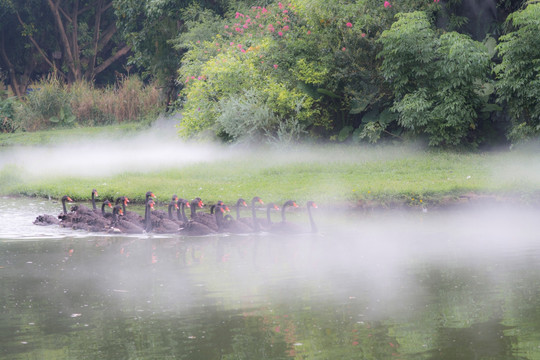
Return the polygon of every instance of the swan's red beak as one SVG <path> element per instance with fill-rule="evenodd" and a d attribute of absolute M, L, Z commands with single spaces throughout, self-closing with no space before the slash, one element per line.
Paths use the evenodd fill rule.
<path fill-rule="evenodd" d="M 274 205 L 274 209 L 277 210 L 279 210 L 279 207 L 276 205 Z"/>
<path fill-rule="evenodd" d="M 297 202 L 293 202 L 293 206 L 296 207 L 297 207 L 299 206 L 295 203 Z"/>
<path fill-rule="evenodd" d="M 318 206 L 314 203 L 312 203 L 312 207 L 314 208 L 318 208 Z"/>
<path fill-rule="evenodd" d="M 227 206 L 225 206 L 225 211 L 230 211 L 229 207 Z"/>
<path fill-rule="evenodd" d="M 123 215 L 123 210 L 122 209 L 118 209 L 120 210 L 118 211 L 120 215 Z"/>
<path fill-rule="evenodd" d="M 72 202 L 73 200 L 69 197 L 67 197 L 67 201 Z"/>
<path fill-rule="evenodd" d="M 247 207 L 247 204 L 244 200 L 243 202 L 243 206 Z"/>
<path fill-rule="evenodd" d="M 126 197 L 124 200 L 124 204 L 126 205 L 128 205 L 126 204 L 130 202 L 128 198 Z"/>
<path fill-rule="evenodd" d="M 176 203 L 174 204 L 175 208 L 175 209 L 179 209 L 178 204 Z"/>
<path fill-rule="evenodd" d="M 225 212 L 225 208 L 224 210 L 223 207 L 219 207 L 219 209 L 223 214 Z"/>
<path fill-rule="evenodd" d="M 265 204 L 264 203 L 262 199 L 259 199 L 259 203 L 261 204 Z"/>
<path fill-rule="evenodd" d="M 111 208 L 112 208 L 112 207 L 111 203 L 106 204 Z"/>
<path fill-rule="evenodd" d="M 186 206 L 189 208 L 190 208 L 190 203 L 188 202 L 186 202 L 185 205 Z"/>
<path fill-rule="evenodd" d="M 200 202 L 199 200 L 198 205 L 201 209 L 204 205 L 205 204 L 201 201 Z"/>

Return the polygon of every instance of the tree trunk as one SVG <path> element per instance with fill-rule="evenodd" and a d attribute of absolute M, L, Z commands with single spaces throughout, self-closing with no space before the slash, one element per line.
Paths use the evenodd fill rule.
<path fill-rule="evenodd" d="M 3 61 L 6 65 L 8 70 L 10 81 L 10 85 L 14 94 L 19 97 L 22 97 L 20 86 L 16 74 L 15 69 L 13 65 L 9 59 L 5 50 L 4 34 L 2 33 L 0 40 L 0 55 Z"/>
<path fill-rule="evenodd" d="M 64 49 L 64 57 L 69 70 L 68 79 L 69 82 L 73 82 L 81 79 L 80 72 L 80 62 L 77 66 L 64 25 L 62 20 L 61 15 L 59 10 L 60 0 L 56 0 L 54 3 L 53 0 L 48 0 L 48 4 L 50 8 L 58 30 L 62 45 Z"/>

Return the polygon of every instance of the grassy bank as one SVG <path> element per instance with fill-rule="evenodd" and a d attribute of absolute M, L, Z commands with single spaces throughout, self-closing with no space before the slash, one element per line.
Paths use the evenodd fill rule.
<path fill-rule="evenodd" d="M 526 203 L 540 203 L 540 154 L 515 151 L 474 154 L 462 154 L 446 152 L 433 152 L 420 149 L 401 147 L 367 147 L 340 145 L 322 145 L 285 148 L 234 149 L 222 147 L 212 148 L 208 157 L 194 163 L 159 168 L 121 171 L 111 174 L 101 173 L 97 167 L 91 175 L 66 174 L 33 174 L 15 164 L 4 165 L 0 171 L 0 193 L 7 195 L 18 195 L 59 198 L 66 193 L 76 200 L 88 200 L 92 188 L 97 188 L 101 199 L 126 195 L 133 201 L 141 202 L 147 190 L 153 191 L 161 201 L 167 201 L 173 194 L 190 199 L 199 196 L 209 204 L 221 199 L 232 205 L 240 196 L 247 200 L 258 194 L 266 202 L 282 203 L 290 198 L 302 203 L 311 199 L 321 204 L 371 207 L 432 206 L 463 201 L 472 196 L 490 196 L 500 199 L 511 199 Z M 54 139 L 101 137 L 121 134 L 125 129 L 107 127 L 99 129 L 79 130 L 75 133 L 49 132 L 46 135 Z M 190 156 L 184 153 L 162 155 L 165 156 Z M 6 143 L 6 135 L 0 135 L 0 144 Z M 34 143 L 25 135 L 23 143 Z"/>

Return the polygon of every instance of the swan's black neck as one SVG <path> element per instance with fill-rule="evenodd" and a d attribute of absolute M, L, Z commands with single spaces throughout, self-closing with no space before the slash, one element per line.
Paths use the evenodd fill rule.
<path fill-rule="evenodd" d="M 97 210 L 96 204 L 95 201 L 95 191 L 92 191 L 91 198 L 92 202 L 93 210 Z"/>
<path fill-rule="evenodd" d="M 191 219 L 194 219 L 196 216 L 196 207 L 198 207 L 199 203 L 199 202 L 194 200 L 194 201 L 191 202 Z"/>
<path fill-rule="evenodd" d="M 66 198 L 62 198 L 63 213 L 64 215 L 67 214 L 66 201 L 67 199 Z"/>
<path fill-rule="evenodd" d="M 252 215 L 253 227 L 255 231 L 259 231 L 260 229 L 259 224 L 256 217 L 255 201 L 257 200 L 253 199 L 252 202 Z"/>
<path fill-rule="evenodd" d="M 148 201 L 147 201 L 145 209 L 145 230 L 148 232 L 152 230 L 151 215 L 150 205 Z"/>
<path fill-rule="evenodd" d="M 214 206 L 215 210 L 215 217 L 218 228 L 218 230 L 220 233 L 223 229 L 223 215 L 221 205 L 216 205 Z"/>
<path fill-rule="evenodd" d="M 317 233 L 318 231 L 318 229 L 313 219 L 311 211 L 312 206 L 308 205 L 307 208 L 310 222 L 311 228 L 311 230 L 313 233 Z"/>
<path fill-rule="evenodd" d="M 268 204 L 267 209 L 267 220 L 269 225 L 272 224 L 271 217 L 271 209 L 274 208 L 274 204 Z"/>
<path fill-rule="evenodd" d="M 185 202 L 182 202 L 181 207 L 182 221 L 187 222 L 188 220 L 188 219 L 185 213 Z"/>
<path fill-rule="evenodd" d="M 168 216 L 169 220 L 173 220 L 172 212 L 172 208 L 173 208 L 175 203 L 173 202 L 175 201 L 171 201 L 168 206 Z"/>
<path fill-rule="evenodd" d="M 102 206 L 101 207 L 101 211 L 103 216 L 105 216 L 106 212 L 105 211 L 105 206 L 108 206 L 106 202 L 103 202 Z"/>

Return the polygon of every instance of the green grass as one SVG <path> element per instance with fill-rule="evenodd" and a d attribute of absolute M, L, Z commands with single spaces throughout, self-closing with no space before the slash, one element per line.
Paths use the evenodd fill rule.
<path fill-rule="evenodd" d="M 105 136 L 111 138 L 118 136 L 123 136 L 130 134 L 138 133 L 148 125 L 140 123 L 122 123 L 124 124 L 111 125 L 99 127 L 84 127 L 62 128 L 51 130 L 47 130 L 32 132 L 0 133 L 0 147 L 17 146 L 41 145 L 48 144 L 55 144 L 69 141 L 73 139 L 91 139 Z"/>
<path fill-rule="evenodd" d="M 540 157 L 539 153 L 502 152 L 461 154 L 449 152 L 435 152 L 402 147 L 374 148 L 340 145 L 322 145 L 324 146 L 294 148 L 278 151 L 267 149 L 259 151 L 245 151 L 242 156 L 188 165 L 178 169 L 166 169 L 155 172 L 126 172 L 115 175 L 90 177 L 64 176 L 34 177 L 23 173 L 15 166 L 0 169 L 0 193 L 4 194 L 59 198 L 66 193 L 75 200 L 89 199 L 91 188 L 97 188 L 101 199 L 125 195 L 135 202 L 141 202 L 147 190 L 153 191 L 160 201 L 167 201 L 173 194 L 190 199 L 199 196 L 210 205 L 220 199 L 232 205 L 240 196 L 249 201 L 256 194 L 265 201 L 280 204 L 291 198 L 301 203 L 311 199 L 321 204 L 376 206 L 384 207 L 434 205 L 453 200 L 467 193 L 488 194 L 516 199 L 525 202 L 540 202 Z"/>

